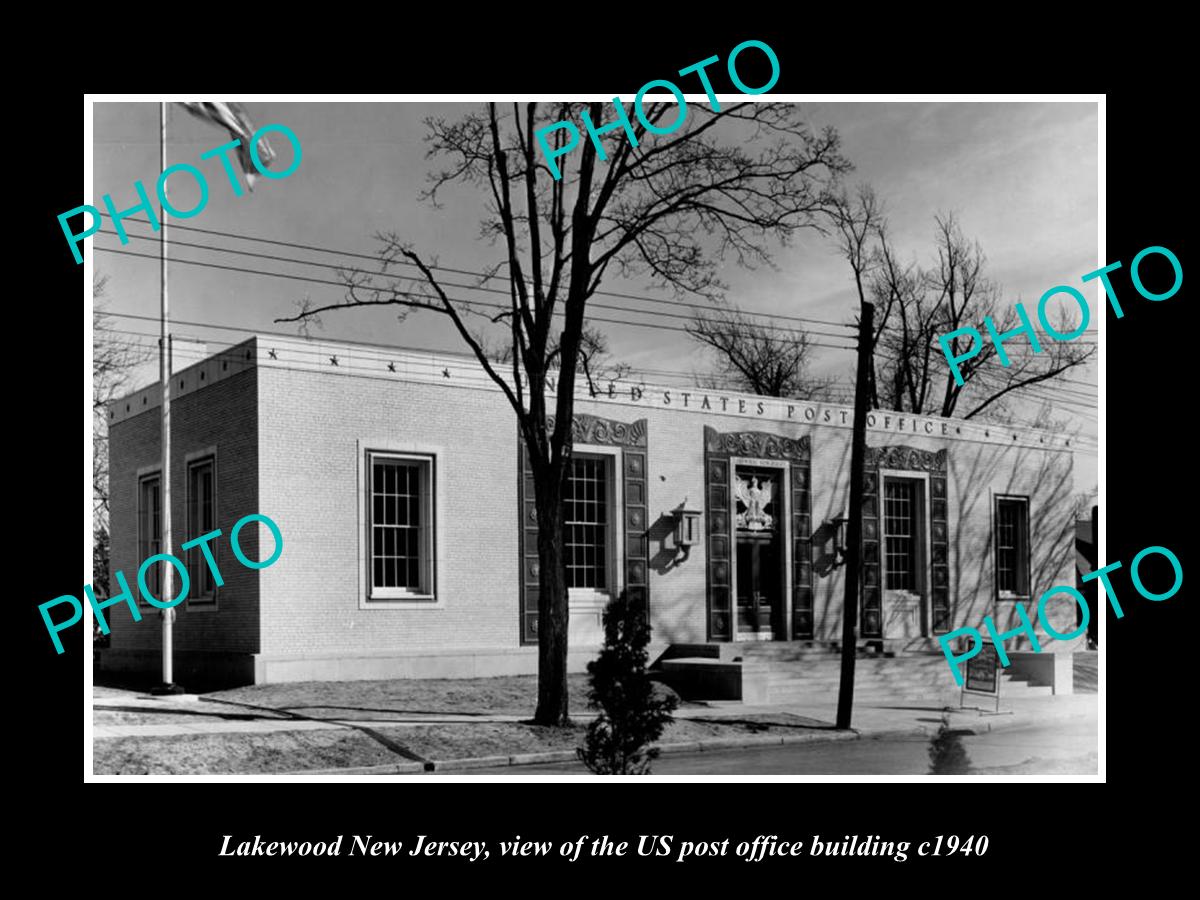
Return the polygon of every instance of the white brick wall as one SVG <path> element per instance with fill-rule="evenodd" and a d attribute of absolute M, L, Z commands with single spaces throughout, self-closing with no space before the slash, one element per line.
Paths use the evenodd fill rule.
<path fill-rule="evenodd" d="M 440 358 L 432 369 L 407 360 L 391 378 L 371 352 L 321 345 L 321 353 L 259 338 L 245 372 L 217 371 L 174 403 L 176 534 L 184 524 L 184 454 L 207 445 L 218 446 L 218 524 L 223 530 L 221 560 L 225 583 L 216 612 L 181 612 L 175 640 L 180 650 L 236 651 L 274 657 L 339 657 L 519 650 L 518 468 L 516 420 L 501 394 L 470 373 L 462 360 L 443 380 Z M 949 561 L 953 627 L 976 626 L 993 610 L 992 496 L 995 492 L 1030 496 L 1033 598 L 1056 584 L 1073 584 L 1072 462 L 1061 438 L 933 419 L 906 420 L 880 413 L 867 435 L 870 446 L 902 445 L 948 452 Z M 685 410 L 675 389 L 670 405 L 660 389 L 648 389 L 634 401 L 624 386 L 614 398 L 578 399 L 577 411 L 626 422 L 648 419 L 647 501 L 650 525 L 683 501 L 704 510 L 704 428 L 811 437 L 812 530 L 846 507 L 850 428 L 838 422 L 846 407 L 827 406 L 805 421 L 806 404 L 796 404 L 789 419 L 786 401 L 766 401 L 763 415 L 752 397 L 740 408 L 735 395 L 723 413 L 715 392 L 711 410 L 697 410 L 699 391 Z M 361 440 L 381 449 L 434 451 L 439 469 L 438 608 L 362 608 L 359 502 Z M 650 597 L 656 641 L 694 642 L 706 640 L 706 548 L 702 540 L 682 565 L 663 570 L 672 547 L 651 542 Z M 136 470 L 158 459 L 158 410 L 132 411 L 112 425 L 114 566 L 136 575 Z M 283 532 L 285 550 L 276 565 L 257 573 L 235 563 L 226 538 L 234 521 L 253 511 L 271 516 Z M 816 637 L 840 638 L 844 568 L 814 579 Z M 114 647 L 145 650 L 158 647 L 157 613 L 136 625 L 114 608 Z M 261 558 L 255 528 L 245 529 L 243 546 L 252 559 Z M 352 377 L 357 365 L 381 370 L 378 377 Z M 321 354 L 342 352 L 336 368 Z M 272 344 L 283 345 L 276 360 L 267 357 Z"/>
<path fill-rule="evenodd" d="M 418 651 L 518 647 L 517 438 L 515 418 L 499 393 L 438 384 L 400 383 L 280 369 L 262 371 L 262 506 L 283 527 L 287 549 L 279 564 L 264 573 L 264 653 L 290 653 Z M 1001 442 L 872 430 L 867 439 L 872 446 L 900 444 L 931 450 L 947 449 L 951 592 L 954 627 L 979 624 L 992 611 L 993 565 L 991 541 L 993 493 L 1030 495 L 1033 597 L 1055 584 L 1073 584 L 1070 453 Z M 359 609 L 357 441 L 369 438 L 391 440 L 397 449 L 437 448 L 446 515 L 439 534 L 444 562 L 438 574 L 444 609 Z M 813 530 L 846 506 L 850 429 L 708 412 L 701 414 L 653 403 L 625 404 L 580 398 L 576 410 L 623 421 L 648 420 L 648 508 L 650 524 L 685 500 L 704 508 L 704 425 L 720 431 L 756 430 L 793 437 L 811 435 Z M 693 547 L 686 563 L 660 573 L 653 562 L 664 546 L 651 543 L 651 605 L 656 639 L 685 642 L 706 640 L 706 551 L 703 543 Z M 843 568 L 814 581 L 816 637 L 840 638 Z"/>

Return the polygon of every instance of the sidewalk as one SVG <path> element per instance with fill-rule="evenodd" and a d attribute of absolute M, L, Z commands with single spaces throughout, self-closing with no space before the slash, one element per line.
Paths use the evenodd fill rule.
<path fill-rule="evenodd" d="M 528 721 L 529 716 L 484 714 L 406 713 L 371 719 L 314 718 L 261 707 L 208 699 L 194 695 L 157 697 L 131 692 L 125 695 L 94 698 L 94 708 L 163 714 L 164 722 L 151 724 L 108 724 L 92 726 L 95 740 L 129 737 L 165 737 L 205 734 L 258 734 L 339 729 L 420 726 L 461 723 L 519 723 Z M 790 729 L 792 733 L 775 733 L 662 746 L 676 752 L 712 744 L 723 747 L 818 740 L 839 740 L 921 734 L 930 735 L 938 730 L 944 711 L 940 708 L 891 707 L 862 705 L 855 708 L 850 733 L 834 730 L 835 705 L 792 704 L 776 706 L 750 706 L 735 702 L 683 707 L 675 713 L 677 719 L 733 721 L 751 716 L 798 716 L 814 722 L 812 727 Z M 1097 707 L 1097 694 L 1003 700 L 1000 715 L 972 709 L 946 711 L 953 728 L 976 733 L 1091 715 Z M 586 722 L 595 716 L 590 710 L 577 710 L 570 713 L 574 720 Z M 564 752 L 563 758 L 573 758 L 573 754 Z"/>

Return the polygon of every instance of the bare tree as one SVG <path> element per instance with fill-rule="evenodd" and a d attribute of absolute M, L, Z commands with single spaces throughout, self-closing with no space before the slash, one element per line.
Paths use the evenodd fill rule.
<path fill-rule="evenodd" d="M 652 104 L 641 113 L 624 109 L 633 135 L 618 128 L 602 137 L 603 155 L 585 134 L 574 151 L 557 157 L 560 178 L 555 178 L 538 147 L 537 131 L 588 111 L 594 123 L 606 117 L 601 103 L 536 105 L 503 109 L 494 104 L 454 121 L 427 119 L 429 154 L 447 161 L 424 196 L 436 204 L 441 188 L 465 184 L 482 190 L 488 208 L 480 233 L 503 247 L 503 259 L 484 274 L 504 274 L 510 299 L 499 311 L 459 298 L 434 261 L 396 234 L 379 235 L 384 273 L 346 272 L 343 299 L 326 305 L 307 304 L 286 321 L 301 321 L 326 311 L 388 305 L 446 315 L 516 414 L 534 477 L 540 573 L 537 724 L 567 724 L 567 596 L 563 534 L 563 497 L 570 453 L 574 401 L 587 303 L 609 273 L 648 277 L 682 292 L 720 296 L 716 264 L 728 255 L 744 266 L 768 260 L 767 238 L 789 239 L 798 229 L 813 227 L 828 182 L 848 169 L 835 131 L 812 132 L 801 120 L 794 105 L 755 103 L 722 106 L 719 112 L 691 104 L 681 127 L 665 135 L 664 126 L 684 114 L 672 104 Z M 568 128 L 546 132 L 553 152 L 568 146 Z M 396 266 L 412 267 L 416 275 L 396 274 Z M 557 375 L 553 391 L 548 390 L 547 377 Z M 492 350 L 498 339 L 510 352 Z"/>
<path fill-rule="evenodd" d="M 887 408 L 915 413 L 970 418 L 993 408 L 1020 390 L 1054 378 L 1087 361 L 1096 350 L 1086 343 L 1057 341 L 1047 337 L 1040 341 L 1043 352 L 1036 355 L 1023 346 L 1009 351 L 1010 366 L 1001 366 L 995 344 L 985 339 L 979 354 L 958 364 L 964 384 L 958 386 L 937 343 L 938 337 L 968 325 L 983 331 L 982 320 L 990 316 L 1001 333 L 1021 324 L 1013 302 L 1004 298 L 1001 287 L 986 275 L 986 257 L 978 242 L 967 240 L 953 213 L 936 217 L 936 264 L 927 269 L 900 263 L 885 234 L 881 240 L 870 290 L 877 303 L 889 302 L 892 312 L 883 316 L 880 350 L 884 389 L 879 399 Z M 956 357 L 968 347 L 963 338 L 955 337 L 949 346 Z M 1063 333 L 1071 331 L 1065 312 L 1054 326 Z"/>
<path fill-rule="evenodd" d="M 835 244 L 839 253 L 849 264 L 852 272 L 860 311 L 869 304 L 882 309 L 882 313 L 875 315 L 867 349 L 870 356 L 867 378 L 868 404 L 871 408 L 879 408 L 879 397 L 874 354 L 894 304 L 893 298 L 889 296 L 877 297 L 869 289 L 873 277 L 881 262 L 878 246 L 886 241 L 887 228 L 882 206 L 870 185 L 859 185 L 853 196 L 843 192 L 828 197 L 828 214 L 833 223 Z"/>
<path fill-rule="evenodd" d="M 93 286 L 93 382 L 92 386 L 93 442 L 92 486 L 93 490 L 93 590 L 100 596 L 109 596 L 109 522 L 110 506 L 108 454 L 108 404 L 124 390 L 134 369 L 146 359 L 145 349 L 135 342 L 124 339 L 114 332 L 110 317 L 106 315 L 104 297 L 107 285 L 107 276 L 96 275 Z"/>
<path fill-rule="evenodd" d="M 713 387 L 728 387 L 760 395 L 810 400 L 826 399 L 832 385 L 832 379 L 809 375 L 813 344 L 807 332 L 799 328 L 774 328 L 763 324 L 732 305 L 719 304 L 711 311 L 698 312 L 686 327 L 688 334 L 698 343 L 708 348 L 715 359 L 716 373 L 711 380 Z"/>

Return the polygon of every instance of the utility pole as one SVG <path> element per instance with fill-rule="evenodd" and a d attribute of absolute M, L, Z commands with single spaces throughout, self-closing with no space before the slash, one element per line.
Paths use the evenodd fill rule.
<path fill-rule="evenodd" d="M 850 472 L 849 515 L 847 532 L 845 595 L 843 617 L 841 670 L 836 725 L 837 729 L 848 729 L 851 723 L 857 644 L 857 618 L 859 602 L 862 540 L 863 490 L 865 459 L 865 438 L 872 351 L 874 305 L 863 300 L 861 304 L 858 344 Z"/>
<path fill-rule="evenodd" d="M 166 203 L 160 206 L 160 380 L 162 393 L 161 404 L 161 445 L 160 510 L 162 531 L 160 554 L 173 554 L 171 477 L 170 402 L 170 381 L 172 373 L 171 347 L 169 319 L 168 270 L 168 228 Z M 184 690 L 173 681 L 173 626 L 176 610 L 172 607 L 161 610 L 162 628 L 162 684 L 153 690 L 155 694 L 181 694 Z M 161 171 L 166 172 L 167 102 L 160 102 L 160 155 Z M 159 600 L 174 598 L 174 565 L 164 565 Z"/>

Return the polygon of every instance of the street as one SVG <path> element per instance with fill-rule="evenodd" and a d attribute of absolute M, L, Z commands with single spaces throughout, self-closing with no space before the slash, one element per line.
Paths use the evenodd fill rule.
<path fill-rule="evenodd" d="M 911 736 L 907 737 L 799 744 L 765 748 L 664 755 L 653 764 L 653 775 L 927 774 L 929 738 Z M 1014 771 L 983 772 L 978 774 L 1096 774 L 1097 726 L 1095 715 L 1023 728 L 1011 728 L 963 737 L 973 770 L 1020 766 Z M 503 767 L 439 773 L 461 775 L 585 774 L 586 769 L 578 762 L 548 765 Z"/>

